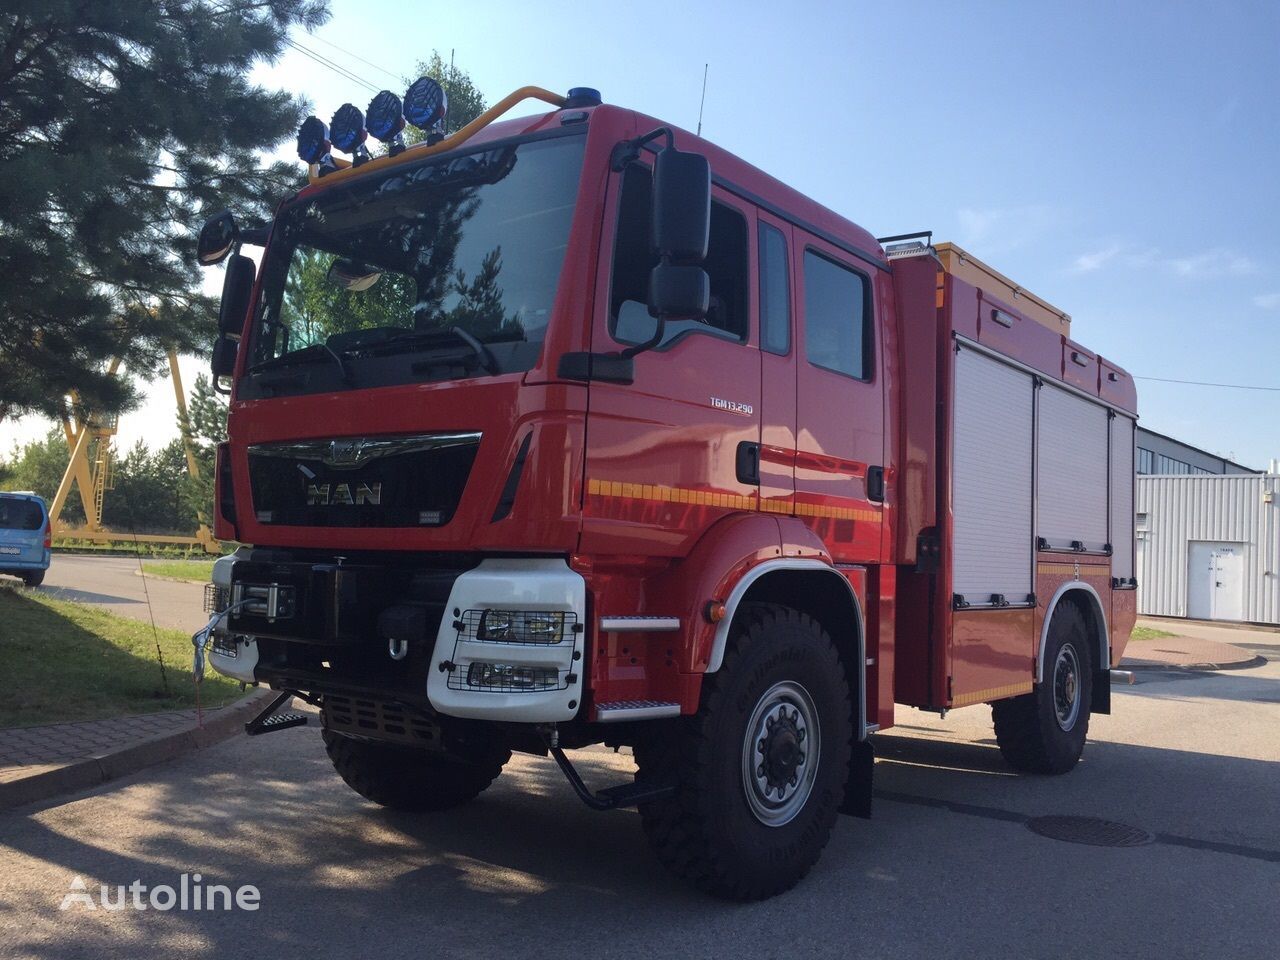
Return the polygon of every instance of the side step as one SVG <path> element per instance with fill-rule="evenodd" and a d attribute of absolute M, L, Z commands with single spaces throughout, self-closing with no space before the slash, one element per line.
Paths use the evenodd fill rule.
<path fill-rule="evenodd" d="M 580 799 L 590 808 L 602 811 L 630 807 L 646 802 L 664 799 L 674 795 L 676 787 L 649 784 L 635 781 L 610 787 L 593 793 L 584 782 L 562 749 L 548 741 L 546 747 Z"/>
<path fill-rule="evenodd" d="M 294 713 L 275 714 L 276 710 L 286 701 L 295 695 L 293 691 L 285 691 L 271 701 L 269 705 L 253 719 L 245 723 L 245 733 L 250 736 L 261 735 L 308 724 L 309 719 L 306 715 Z"/>

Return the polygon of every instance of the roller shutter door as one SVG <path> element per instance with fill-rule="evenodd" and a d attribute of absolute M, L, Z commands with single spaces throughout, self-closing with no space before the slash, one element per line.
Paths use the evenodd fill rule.
<path fill-rule="evenodd" d="M 1112 546 L 1112 576 L 1127 580 L 1135 576 L 1134 552 L 1134 421 L 1118 414 L 1111 421 L 1110 494 L 1110 542 Z"/>
<path fill-rule="evenodd" d="M 1109 418 L 1107 408 L 1047 383 L 1040 389 L 1038 398 L 1036 499 L 1037 505 L 1037 535 L 1054 549 L 1070 549 L 1074 542 L 1081 542 L 1087 551 L 1102 552 L 1108 541 L 1107 525 Z"/>
<path fill-rule="evenodd" d="M 1030 375 L 962 346 L 956 357 L 956 379 L 953 436 L 953 590 L 971 605 L 988 604 L 993 594 L 1002 594 L 1008 603 L 1025 603 L 1032 590 L 1032 475 L 1034 386 Z"/>

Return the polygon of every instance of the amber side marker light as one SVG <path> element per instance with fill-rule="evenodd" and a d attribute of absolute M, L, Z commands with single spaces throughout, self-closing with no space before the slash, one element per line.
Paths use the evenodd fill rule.
<path fill-rule="evenodd" d="M 705 613 L 706 619 L 712 623 L 717 623 L 723 620 L 726 615 L 726 605 L 722 602 L 713 600 L 707 603 Z"/>

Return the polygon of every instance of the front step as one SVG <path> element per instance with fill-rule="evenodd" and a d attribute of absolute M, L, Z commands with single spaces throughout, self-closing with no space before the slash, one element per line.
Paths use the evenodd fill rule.
<path fill-rule="evenodd" d="M 245 724 L 245 733 L 250 736 L 261 735 L 294 727 L 307 725 L 309 717 L 295 713 L 274 714 L 276 710 L 295 695 L 294 691 L 285 691 L 272 700 L 270 704 L 255 717 Z"/>
<path fill-rule="evenodd" d="M 594 792 L 586 785 L 562 749 L 547 739 L 547 748 L 575 792 L 588 807 L 602 811 L 630 807 L 642 803 L 665 799 L 675 794 L 675 787 L 650 784 L 638 781 L 617 785 Z"/>

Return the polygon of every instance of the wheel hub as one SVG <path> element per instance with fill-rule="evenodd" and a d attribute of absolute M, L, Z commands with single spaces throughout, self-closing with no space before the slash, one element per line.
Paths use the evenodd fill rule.
<path fill-rule="evenodd" d="M 819 742 L 816 708 L 808 694 L 800 684 L 788 681 L 774 685 L 759 700 L 747 725 L 742 754 L 742 768 L 744 788 L 749 807 L 760 822 L 770 826 L 781 826 L 795 817 L 806 803 L 816 777 Z"/>
<path fill-rule="evenodd" d="M 1080 665 L 1078 656 L 1073 645 L 1065 643 L 1059 651 L 1055 660 L 1053 678 L 1053 691 L 1055 718 L 1060 728 L 1065 731 L 1073 730 L 1079 715 L 1080 707 Z"/>

